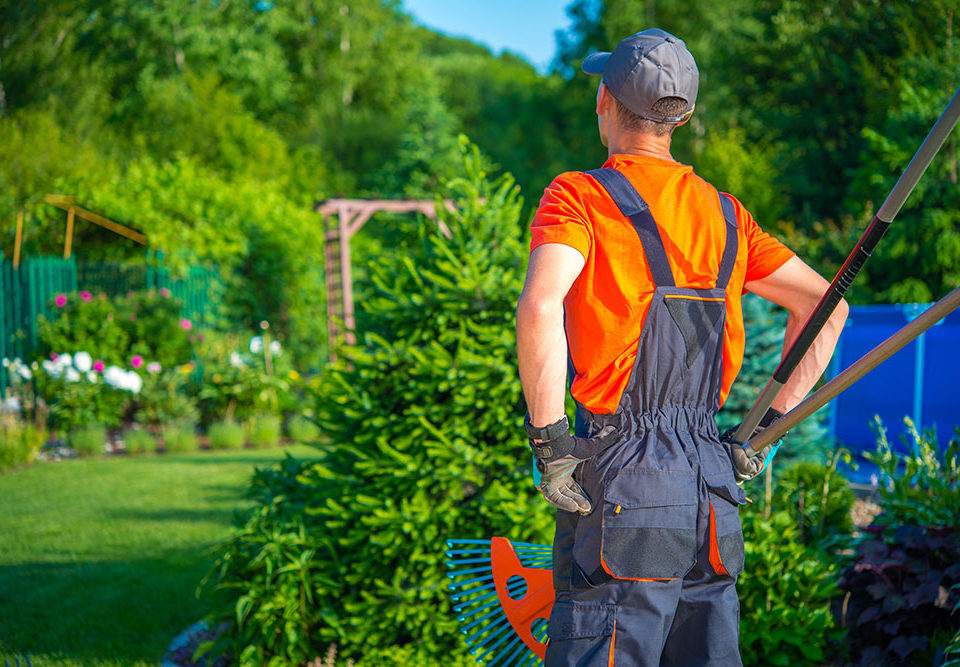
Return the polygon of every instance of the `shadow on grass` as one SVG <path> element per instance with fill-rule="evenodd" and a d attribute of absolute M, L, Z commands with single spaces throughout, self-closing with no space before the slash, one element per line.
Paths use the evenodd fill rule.
<path fill-rule="evenodd" d="M 113 660 L 121 662 L 146 661 L 157 664 L 172 638 L 203 615 L 206 611 L 204 603 L 196 599 L 194 591 L 214 560 L 210 550 L 173 550 L 156 558 L 119 562 L 76 562 L 30 563 L 0 567 L 0 636 L 6 652 L 34 657 L 55 655 L 84 664 L 98 660 Z"/>

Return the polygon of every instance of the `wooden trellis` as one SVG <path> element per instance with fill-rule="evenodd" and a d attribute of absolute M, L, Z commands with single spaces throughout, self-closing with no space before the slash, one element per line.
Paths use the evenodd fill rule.
<path fill-rule="evenodd" d="M 385 200 L 329 199 L 315 204 L 314 210 L 322 215 L 324 234 L 324 252 L 327 300 L 328 338 L 331 361 L 336 359 L 336 345 L 341 336 L 347 344 L 355 343 L 354 330 L 355 326 L 350 251 L 350 240 L 376 212 L 405 213 L 421 213 L 433 220 L 437 219 L 434 200 Z M 438 223 L 442 233 L 448 237 L 452 235 L 441 219 Z M 446 206 L 452 210 L 452 202 L 445 200 Z"/>

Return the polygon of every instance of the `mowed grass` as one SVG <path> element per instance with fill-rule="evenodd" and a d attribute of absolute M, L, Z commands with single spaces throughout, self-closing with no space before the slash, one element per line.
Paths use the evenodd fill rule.
<path fill-rule="evenodd" d="M 34 665 L 157 665 L 171 639 L 206 613 L 205 604 L 194 595 L 197 586 L 214 561 L 213 545 L 228 534 L 235 509 L 247 505 L 242 495 L 255 466 L 275 463 L 287 452 L 301 458 L 311 457 L 316 451 L 303 445 L 283 449 L 218 452 L 126 458 L 119 457 L 37 464 L 26 469 L 0 475 L 0 661 L 28 655 Z"/>

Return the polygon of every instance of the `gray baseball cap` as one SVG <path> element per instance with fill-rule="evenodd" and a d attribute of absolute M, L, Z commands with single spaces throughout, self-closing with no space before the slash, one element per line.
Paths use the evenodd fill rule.
<path fill-rule="evenodd" d="M 589 55 L 582 63 L 582 70 L 588 74 L 602 74 L 602 81 L 614 96 L 629 109 L 645 119 L 666 123 L 679 123 L 691 114 L 694 108 L 698 90 L 699 72 L 693 57 L 682 40 L 661 29 L 655 28 L 639 32 L 620 41 L 613 52 L 600 52 Z M 653 105 L 663 97 L 679 97 L 688 102 L 684 114 L 677 116 L 667 116 L 652 110 Z"/>

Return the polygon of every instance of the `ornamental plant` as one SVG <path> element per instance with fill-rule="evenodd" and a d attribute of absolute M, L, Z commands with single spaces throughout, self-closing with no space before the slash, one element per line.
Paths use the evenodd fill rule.
<path fill-rule="evenodd" d="M 127 352 L 130 342 L 129 332 L 122 327 L 117 317 L 115 304 L 102 293 L 91 299 L 81 297 L 79 293 L 57 294 L 51 299 L 54 315 L 51 320 L 40 314 L 37 319 L 37 329 L 40 346 L 39 353 L 44 356 L 65 351 L 84 350 L 93 358 L 102 360 L 105 364 L 123 364 L 128 361 Z"/>
<path fill-rule="evenodd" d="M 463 140 L 464 172 L 446 185 L 456 207 L 450 213 L 438 199 L 439 217 L 453 233 L 449 239 L 438 232 L 435 222 L 424 220 L 416 243 L 370 263 L 367 297 L 359 304 L 364 325 L 355 348 L 341 350 L 341 359 L 311 389 L 316 417 L 327 438 L 316 461 L 286 461 L 279 470 L 259 473 L 251 492 L 256 504 L 224 549 L 210 582 L 221 595 L 216 617 L 232 624 L 226 640 L 243 664 L 298 664 L 324 653 L 335 642 L 345 657 L 355 657 L 391 646 L 416 646 L 419 664 L 447 664 L 466 653 L 447 597 L 443 540 L 456 537 L 482 538 L 498 535 L 526 541 L 549 540 L 553 515 L 532 484 L 515 350 L 514 311 L 522 286 L 527 248 L 519 233 L 522 201 L 510 175 L 490 178 L 478 150 Z"/>
<path fill-rule="evenodd" d="M 68 432 L 92 423 L 111 427 L 119 425 L 142 385 L 142 379 L 135 371 L 112 365 L 104 367 L 101 360 L 93 360 L 85 350 L 74 353 L 54 353 L 40 364 L 35 375 L 38 396 L 48 405 L 50 419 L 54 427 Z"/>

